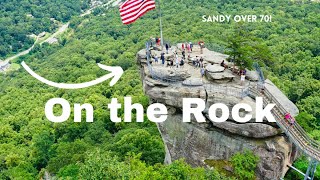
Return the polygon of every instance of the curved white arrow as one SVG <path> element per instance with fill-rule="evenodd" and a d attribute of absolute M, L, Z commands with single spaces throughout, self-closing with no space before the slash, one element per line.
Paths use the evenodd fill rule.
<path fill-rule="evenodd" d="M 98 65 L 101 69 L 112 72 L 99 78 L 95 80 L 88 82 L 76 84 L 72 84 L 58 83 L 50 81 L 40 76 L 30 69 L 28 65 L 23 61 L 21 64 L 29 74 L 33 76 L 33 77 L 46 84 L 51 86 L 63 89 L 77 89 L 86 88 L 95 85 L 99 84 L 111 78 L 113 78 L 110 83 L 110 86 L 112 86 L 116 84 L 117 82 L 121 77 L 123 73 L 123 69 L 120 67 L 112 67 L 104 65 L 98 63 Z"/>

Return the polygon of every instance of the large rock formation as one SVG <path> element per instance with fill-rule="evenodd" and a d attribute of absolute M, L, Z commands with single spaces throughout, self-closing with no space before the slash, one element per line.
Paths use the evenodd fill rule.
<path fill-rule="evenodd" d="M 208 111 L 208 107 L 215 103 L 224 103 L 231 109 L 235 104 L 242 103 L 251 104 L 255 113 L 255 99 L 246 95 L 246 87 L 258 80 L 258 78 L 254 72 L 250 72 L 249 81 L 241 84 L 238 76 L 227 69 L 225 70 L 217 64 L 227 57 L 227 56 L 204 49 L 204 54 L 199 54 L 196 46 L 190 57 L 201 56 L 205 57 L 205 64 L 208 64 L 206 69 L 207 77 L 201 77 L 200 69 L 189 65 L 185 63 L 184 67 L 179 68 L 167 67 L 164 65 L 152 63 L 152 67 L 148 67 L 145 54 L 145 50 L 141 50 L 137 56 L 137 61 L 141 68 L 141 74 L 145 93 L 150 97 L 151 101 L 165 104 L 169 110 L 168 118 L 165 122 L 157 124 L 165 144 L 166 152 L 166 157 L 165 162 L 170 163 L 174 160 L 183 158 L 190 164 L 194 166 L 209 166 L 205 163 L 209 160 L 214 161 L 225 160 L 229 160 L 232 155 L 247 149 L 251 150 L 260 157 L 260 161 L 256 170 L 256 175 L 258 179 L 271 180 L 278 179 L 284 176 L 287 170 L 287 165 L 292 163 L 295 159 L 297 155 L 296 149 L 275 123 L 263 122 L 265 123 L 254 123 L 255 115 L 253 112 L 253 120 L 247 123 L 240 124 L 234 121 L 230 114 L 228 121 L 221 123 L 215 123 L 209 120 Z M 199 98 L 205 101 L 207 109 L 202 112 L 207 119 L 206 123 L 198 123 L 194 118 L 190 124 L 182 122 L 182 98 Z M 281 91 L 274 86 L 270 81 L 266 88 L 278 95 L 276 95 L 288 111 L 295 115 L 298 111 L 297 107 L 283 95 Z M 169 59 L 173 57 L 171 51 L 167 56 Z M 239 116 L 244 116 L 247 112 L 241 112 Z M 156 51 L 152 51 L 153 55 L 161 53 Z M 173 48 L 180 54 L 178 47 Z M 167 81 L 173 76 L 174 81 Z M 217 80 L 227 80 L 228 81 L 220 81 L 217 84 Z M 231 169 L 226 166 L 225 169 Z M 213 78 L 211 74 L 215 74 Z"/>

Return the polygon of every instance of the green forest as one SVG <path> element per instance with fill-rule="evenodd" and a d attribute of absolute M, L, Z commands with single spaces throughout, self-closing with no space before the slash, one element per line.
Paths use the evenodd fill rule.
<path fill-rule="evenodd" d="M 2 0 L 0 3 L 0 60 L 7 56 L 29 48 L 33 44 L 35 39 L 27 35 L 33 34 L 37 35 L 43 32 L 52 32 L 59 26 L 55 21 L 61 22 L 65 22 L 69 21 L 72 16 L 79 15 L 81 11 L 87 9 L 89 6 L 89 0 L 67 0 L 69 1 L 59 0 L 54 1 L 48 0 Z M 54 18 L 54 20 L 50 18 Z"/>
<path fill-rule="evenodd" d="M 0 58 L 27 48 L 33 44 L 25 35 L 46 31 L 52 32 L 55 28 L 48 18 L 53 17 L 62 22 L 70 20 L 70 29 L 59 38 L 59 45 L 37 45 L 30 54 L 13 61 L 18 64 L 24 61 L 40 75 L 55 82 L 78 83 L 92 80 L 105 74 L 96 63 L 122 67 L 125 72 L 119 82 L 112 88 L 107 82 L 83 90 L 63 90 L 44 85 L 29 75 L 23 68 L 6 74 L 0 74 L 0 179 L 39 179 L 45 176 L 54 176 L 60 179 L 238 179 L 255 179 L 254 172 L 258 159 L 250 152 L 236 154 L 230 159 L 232 166 L 245 165 L 239 168 L 230 176 L 216 170 L 201 168 L 194 168 L 185 163 L 183 159 L 176 161 L 169 165 L 163 165 L 165 153 L 163 142 L 155 124 L 147 120 L 143 123 L 112 123 L 106 106 L 114 97 L 123 103 L 124 96 L 131 96 L 134 102 L 139 102 L 146 108 L 149 104 L 148 97 L 144 95 L 140 78 L 140 72 L 136 63 L 136 53 L 145 46 L 145 42 L 151 37 L 160 36 L 158 9 L 151 11 L 131 25 L 122 25 L 118 8 L 100 9 L 91 15 L 79 18 L 80 10 L 88 8 L 88 2 L 79 0 L 67 1 L 0 1 Z M 163 19 L 163 27 L 164 39 L 172 44 L 179 42 L 197 42 L 202 39 L 210 49 L 224 53 L 228 51 L 230 40 L 236 35 L 234 31 L 239 27 L 237 23 L 203 23 L 201 16 L 215 14 L 261 14 L 272 15 L 272 22 L 241 23 L 243 32 L 257 48 L 253 49 L 259 54 L 268 55 L 255 57 L 263 67 L 266 76 L 274 82 L 301 110 L 297 119 L 300 125 L 316 140 L 320 140 L 320 3 L 308 1 L 273 0 L 254 2 L 231 0 L 224 1 L 212 0 L 200 0 L 196 1 L 186 0 L 167 0 L 161 4 Z M 91 103 L 94 107 L 94 123 L 74 123 L 72 116 L 66 123 L 50 123 L 44 115 L 44 105 L 50 98 L 63 97 L 71 103 Z M 306 157 L 302 156 L 294 165 L 305 173 L 308 165 Z M 300 175 L 290 170 L 285 179 L 301 179 Z M 33 13 L 34 20 L 27 20 L 26 13 Z M 320 168 L 315 175 L 320 180 Z M 14 49 L 7 49 L 10 45 L 18 47 Z M 123 116 L 123 112 L 119 111 L 119 117 Z"/>

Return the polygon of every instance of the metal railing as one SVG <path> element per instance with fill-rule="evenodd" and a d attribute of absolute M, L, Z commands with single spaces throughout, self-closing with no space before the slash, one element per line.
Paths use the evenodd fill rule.
<path fill-rule="evenodd" d="M 263 88 L 265 82 L 265 78 L 263 73 L 258 63 L 256 61 L 255 63 L 254 61 L 253 66 L 256 70 L 259 76 L 259 79 L 258 84 L 259 88 Z"/>
<path fill-rule="evenodd" d="M 249 87 L 243 88 L 238 88 L 227 86 L 216 85 L 210 84 L 206 84 L 203 86 L 205 86 L 207 91 L 212 92 L 225 94 L 241 98 L 243 98 L 249 95 Z"/>
<path fill-rule="evenodd" d="M 261 90 L 261 93 L 258 88 L 252 88 L 252 86 L 249 90 L 249 93 L 254 96 L 257 97 L 259 96 L 264 98 L 264 105 L 271 103 L 276 104 L 275 108 L 273 108 L 272 113 L 276 119 L 276 121 L 278 125 L 285 133 L 296 146 L 302 151 L 309 156 L 318 161 L 320 161 L 320 144 L 316 141 L 308 136 L 308 135 L 301 126 L 297 123 L 291 124 L 284 118 L 287 111 L 271 93 L 266 89 Z"/>

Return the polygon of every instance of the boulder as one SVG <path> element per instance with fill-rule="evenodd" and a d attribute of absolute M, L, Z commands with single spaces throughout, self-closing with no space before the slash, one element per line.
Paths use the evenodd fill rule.
<path fill-rule="evenodd" d="M 146 53 L 146 49 L 144 49 L 140 50 L 137 54 L 137 56 L 138 60 L 145 59 L 147 59 Z"/>
<path fill-rule="evenodd" d="M 259 81 L 259 76 L 257 72 L 255 71 L 251 71 L 247 70 L 246 76 L 246 80 L 247 79 L 250 81 L 256 81 L 254 82 Z"/>
<path fill-rule="evenodd" d="M 146 84 L 144 88 L 146 93 L 150 98 L 156 102 L 164 104 L 168 106 L 171 106 L 176 108 L 177 109 L 182 109 L 182 102 L 183 98 L 200 98 L 205 101 L 206 95 L 205 90 L 203 86 L 191 87 L 184 87 L 186 86 L 178 87 L 171 87 L 173 86 L 165 87 L 151 87 Z"/>
<path fill-rule="evenodd" d="M 186 86 L 203 86 L 203 84 L 202 79 L 198 78 L 190 78 L 184 81 L 183 82 L 182 84 Z"/>
<path fill-rule="evenodd" d="M 173 59 L 174 57 L 173 53 L 171 52 L 170 52 L 167 54 L 164 52 L 165 53 L 164 56 L 166 60 Z M 156 55 L 160 58 L 159 59 L 160 61 L 161 53 L 163 52 L 159 51 L 153 51 L 152 49 L 151 53 L 153 56 Z"/>
<path fill-rule="evenodd" d="M 266 124 L 258 123 L 251 123 L 239 124 L 232 122 L 227 121 L 220 123 L 212 122 L 213 126 L 220 128 L 218 129 L 223 129 L 233 134 L 235 134 L 246 137 L 255 138 L 266 138 L 275 136 L 281 134 L 282 132 L 281 130 L 272 126 Z"/>
<path fill-rule="evenodd" d="M 206 71 L 210 72 L 211 73 L 217 73 L 224 72 L 225 69 L 223 69 L 225 68 L 217 64 L 213 64 L 212 66 L 211 64 L 206 66 Z"/>
<path fill-rule="evenodd" d="M 206 73 L 205 74 L 208 79 L 209 80 L 213 81 L 217 80 L 222 81 L 220 80 L 225 81 L 232 81 L 235 77 L 232 73 L 228 71 L 224 71 L 220 73 L 213 73 L 206 71 Z"/>
<path fill-rule="evenodd" d="M 153 87 L 168 87 L 169 85 L 170 84 L 157 80 L 153 79 L 149 77 L 146 77 L 145 80 L 145 82 L 148 86 Z"/>
<path fill-rule="evenodd" d="M 153 46 L 152 49 L 157 51 L 161 51 L 161 46 Z"/>
<path fill-rule="evenodd" d="M 180 68 L 178 69 L 174 68 L 170 68 L 161 66 L 153 66 L 153 73 L 157 76 L 162 78 L 167 79 L 178 81 L 183 81 L 190 77 L 191 77 L 190 72 L 189 74 L 187 70 Z"/>
<path fill-rule="evenodd" d="M 299 110 L 295 104 L 291 101 L 288 98 L 288 97 L 269 80 L 267 78 L 264 85 L 266 90 L 268 90 L 277 100 L 287 111 L 288 112 L 293 116 L 297 116 L 299 114 Z"/>
<path fill-rule="evenodd" d="M 226 58 L 222 56 L 218 55 L 217 55 L 213 56 L 213 57 L 214 58 L 206 56 L 204 58 L 205 62 L 206 61 L 213 64 L 219 64 L 220 66 L 220 64 L 224 59 L 226 62 Z"/>

